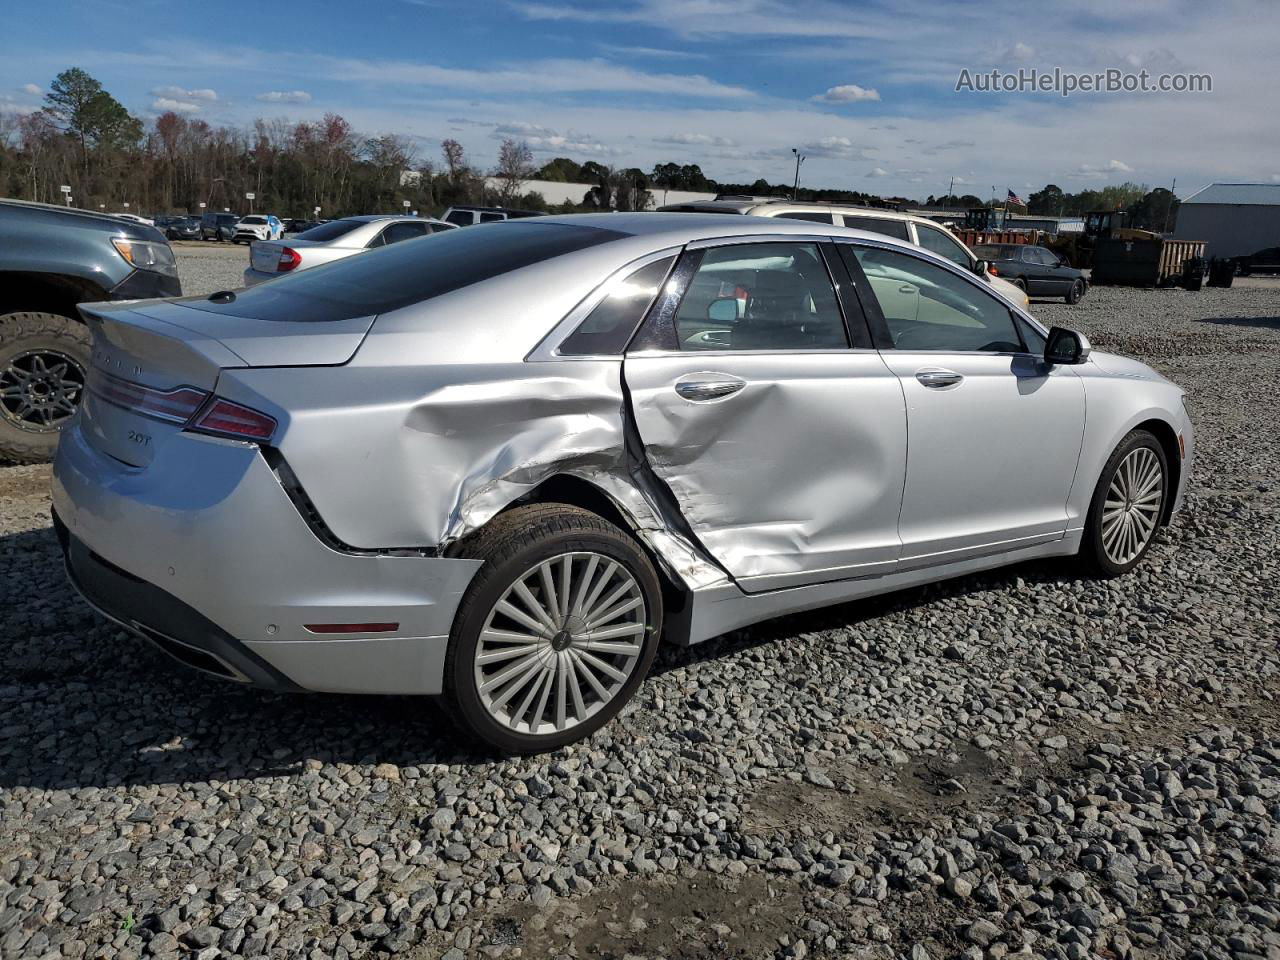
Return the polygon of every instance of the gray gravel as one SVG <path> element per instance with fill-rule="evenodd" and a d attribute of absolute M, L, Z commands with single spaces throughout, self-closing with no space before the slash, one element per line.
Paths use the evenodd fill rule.
<path fill-rule="evenodd" d="M 205 296 L 221 290 L 237 289 L 243 285 L 243 273 L 249 265 L 249 246 L 226 242 L 176 241 L 171 244 L 177 260 L 183 293 L 189 296 Z"/>
<path fill-rule="evenodd" d="M 1143 357 L 1190 389 L 1201 453 L 1187 510 L 1134 575 L 1108 582 L 1081 578 L 1069 563 L 1032 564 L 762 625 L 689 650 L 665 650 L 635 704 L 591 741 L 540 759 L 498 760 L 469 751 L 434 706 L 417 700 L 272 696 L 188 674 L 87 611 L 64 586 L 47 515 L 46 467 L 0 469 L 0 611 L 0 957 L 448 957 L 967 957 L 1280 957 L 1280 725 L 1276 599 L 1280 538 L 1280 284 L 1261 282 L 1224 292 L 1094 290 L 1081 305 L 1035 304 L 1044 320 L 1081 327 L 1096 343 Z"/>

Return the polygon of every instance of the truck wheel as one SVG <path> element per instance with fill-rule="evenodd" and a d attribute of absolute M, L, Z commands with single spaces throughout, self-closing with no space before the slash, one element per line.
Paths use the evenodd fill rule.
<path fill-rule="evenodd" d="M 38 312 L 17 312 L 0 316 L 0 459 L 23 464 L 52 459 L 60 430 L 77 411 L 90 363 L 90 336 L 83 324 L 65 316 Z"/>
<path fill-rule="evenodd" d="M 654 657 L 662 627 L 662 597 L 657 575 L 645 552 L 630 536 L 593 513 L 564 504 L 531 504 L 499 516 L 461 547 L 460 556 L 483 561 L 457 612 L 445 664 L 445 691 L 457 721 L 472 735 L 505 753 L 541 753 L 586 737 L 611 720 L 640 687 Z"/>

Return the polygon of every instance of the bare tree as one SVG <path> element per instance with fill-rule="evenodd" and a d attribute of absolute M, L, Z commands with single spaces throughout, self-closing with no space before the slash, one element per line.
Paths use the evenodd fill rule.
<path fill-rule="evenodd" d="M 494 175 L 500 181 L 499 194 L 502 203 L 506 204 L 511 202 L 519 196 L 525 182 L 532 178 L 536 169 L 533 162 L 533 154 L 527 142 L 504 139 L 500 147 L 498 162 Z"/>
<path fill-rule="evenodd" d="M 450 182 L 455 182 L 460 171 L 465 168 L 465 161 L 463 148 L 459 142 L 450 138 L 442 141 L 441 147 Z"/>

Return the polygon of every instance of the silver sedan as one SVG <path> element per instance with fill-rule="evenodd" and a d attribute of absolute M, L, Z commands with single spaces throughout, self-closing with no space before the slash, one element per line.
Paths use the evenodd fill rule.
<path fill-rule="evenodd" d="M 244 286 L 251 286 L 287 273 L 303 270 L 395 243 L 456 229 L 457 225 L 433 218 L 395 215 L 369 215 L 350 217 L 326 222 L 286 239 L 253 242 L 250 251 L 250 265 L 243 275 Z"/>
<path fill-rule="evenodd" d="M 1194 448 L 1182 390 L 1137 361 L 1092 350 L 1082 334 L 1043 327 L 965 270 L 907 242 L 799 221 L 678 214 L 615 214 L 531 219 L 406 242 L 232 294 L 82 308 L 95 341 L 94 363 L 80 419 L 63 433 L 54 471 L 56 523 L 75 584 L 91 604 L 191 666 L 225 678 L 285 690 L 444 695 L 464 727 L 505 751 L 541 751 L 586 736 L 614 716 L 642 682 L 660 640 L 688 645 L 767 618 L 1040 557 L 1078 555 L 1104 576 L 1123 575 L 1138 563 L 1181 502 Z"/>

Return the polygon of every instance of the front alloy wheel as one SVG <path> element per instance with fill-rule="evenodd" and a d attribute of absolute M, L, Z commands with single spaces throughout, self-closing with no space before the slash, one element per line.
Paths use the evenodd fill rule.
<path fill-rule="evenodd" d="M 1118 575 L 1132 570 L 1151 546 L 1161 522 L 1168 493 L 1168 470 L 1165 454 L 1157 439 L 1147 431 L 1139 430 L 1129 434 L 1112 455 L 1102 473 L 1091 505 L 1085 548 L 1098 568 L 1105 574 Z"/>
<path fill-rule="evenodd" d="M 484 561 L 457 612 L 445 668 L 446 692 L 464 726 L 479 738 L 506 752 L 532 753 L 548 750 L 588 736 L 608 722 L 634 694 L 651 665 L 661 628 L 662 602 L 656 572 L 642 548 L 626 533 L 594 514 L 562 503 L 520 506 L 497 517 L 459 548 L 458 555 Z"/>

